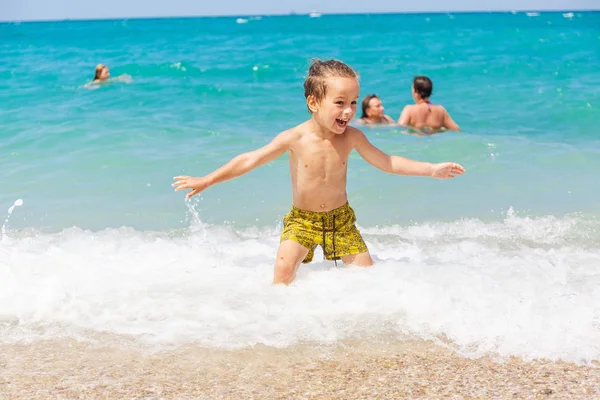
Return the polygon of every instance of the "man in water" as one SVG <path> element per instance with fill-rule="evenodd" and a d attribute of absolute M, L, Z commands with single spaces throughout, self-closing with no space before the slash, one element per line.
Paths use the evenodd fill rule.
<path fill-rule="evenodd" d="M 448 162 L 433 164 L 385 154 L 371 143 L 363 132 L 347 125 L 355 115 L 359 92 L 358 75 L 352 68 L 342 62 L 334 60 L 323 61 L 315 60 L 310 68 L 304 86 L 306 102 L 311 118 L 302 124 L 280 133 L 267 145 L 259 149 L 239 155 L 213 172 L 203 177 L 177 176 L 173 185 L 178 190 L 191 189 L 186 197 L 190 198 L 211 186 L 240 176 L 283 155 L 286 151 L 289 155 L 293 205 L 291 210 L 284 218 L 284 226 L 276 259 L 273 282 L 287 284 L 293 282 L 300 263 L 310 263 L 316 246 L 321 245 L 326 260 L 341 260 L 346 264 L 369 267 L 373 262 L 367 247 L 355 224 L 356 217 L 348 202 L 346 189 L 348 157 L 354 149 L 369 163 L 379 169 L 392 174 L 416 176 L 427 176 L 439 179 L 449 179 L 466 171 L 459 164 Z"/>
<path fill-rule="evenodd" d="M 432 93 L 433 85 L 431 80 L 425 76 L 418 76 L 414 78 L 412 88 L 412 95 L 416 104 L 405 106 L 398 120 L 399 125 L 415 128 L 422 131 L 430 133 L 437 132 L 444 129 L 456 131 L 460 131 L 460 127 L 453 121 L 449 114 L 443 106 L 432 104 L 429 99 Z"/>
<path fill-rule="evenodd" d="M 394 124 L 397 122 L 389 116 L 384 114 L 384 108 L 382 102 L 379 97 L 375 94 L 370 94 L 365 97 L 362 102 L 362 114 L 361 118 L 356 122 L 359 124 L 367 124 L 371 125 L 376 124 Z"/>

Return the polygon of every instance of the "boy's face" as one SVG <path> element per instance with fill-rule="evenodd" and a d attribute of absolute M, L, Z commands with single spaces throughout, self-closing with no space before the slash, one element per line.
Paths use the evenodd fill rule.
<path fill-rule="evenodd" d="M 326 79 L 326 95 L 319 103 L 309 97 L 308 102 L 310 107 L 313 112 L 313 116 L 321 126 L 337 134 L 343 134 L 345 131 L 349 122 L 356 115 L 356 106 L 359 95 L 359 84 L 355 78 L 337 77 L 331 77 Z"/>

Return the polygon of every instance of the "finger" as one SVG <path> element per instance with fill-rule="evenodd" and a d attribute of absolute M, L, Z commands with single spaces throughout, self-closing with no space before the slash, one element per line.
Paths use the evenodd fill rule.
<path fill-rule="evenodd" d="M 190 178 L 190 176 L 177 176 L 172 179 L 176 180 L 186 180 Z"/>
<path fill-rule="evenodd" d="M 188 199 L 199 193 L 199 190 L 197 189 L 192 190 L 190 193 L 189 192 L 186 196 L 187 200 Z"/>
<path fill-rule="evenodd" d="M 187 189 L 190 187 L 186 184 L 181 184 L 176 187 L 175 191 L 179 191 L 182 190 Z"/>

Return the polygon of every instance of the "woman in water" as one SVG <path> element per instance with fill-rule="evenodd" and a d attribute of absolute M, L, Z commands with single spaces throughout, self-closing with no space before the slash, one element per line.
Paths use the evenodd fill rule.
<path fill-rule="evenodd" d="M 106 65 L 102 64 L 98 64 L 96 67 L 93 81 L 90 83 L 95 84 L 103 82 L 108 81 L 110 77 L 110 73 L 109 69 Z"/>
<path fill-rule="evenodd" d="M 398 120 L 399 125 L 411 127 L 425 132 L 432 133 L 437 132 L 443 129 L 456 131 L 460 131 L 460 127 L 454 122 L 444 107 L 440 105 L 433 105 L 429 100 L 433 87 L 432 82 L 427 76 L 418 76 L 414 78 L 412 88 L 412 95 L 416 104 L 405 106 Z"/>
<path fill-rule="evenodd" d="M 384 114 L 384 108 L 382 102 L 376 94 L 370 94 L 365 97 L 362 102 L 362 116 L 357 122 L 361 124 L 394 124 L 395 120 L 388 116 Z"/>
<path fill-rule="evenodd" d="M 131 82 L 131 76 L 124 74 L 116 78 L 110 79 L 110 73 L 109 69 L 106 65 L 102 64 L 97 64 L 93 81 L 85 86 L 95 85 L 112 81 L 116 81 Z"/>

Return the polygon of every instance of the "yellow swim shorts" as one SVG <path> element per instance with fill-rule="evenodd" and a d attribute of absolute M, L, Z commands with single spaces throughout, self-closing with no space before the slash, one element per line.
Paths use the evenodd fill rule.
<path fill-rule="evenodd" d="M 324 255 L 327 260 L 338 260 L 344 256 L 359 254 L 368 251 L 367 247 L 359 231 L 355 225 L 356 217 L 353 209 L 347 204 L 333 210 L 324 212 L 317 212 L 301 210 L 293 206 L 289 213 L 283 219 L 284 226 L 280 241 L 292 240 L 307 248 L 309 252 L 302 263 L 311 263 L 316 246 L 320 245 L 323 249 Z"/>

